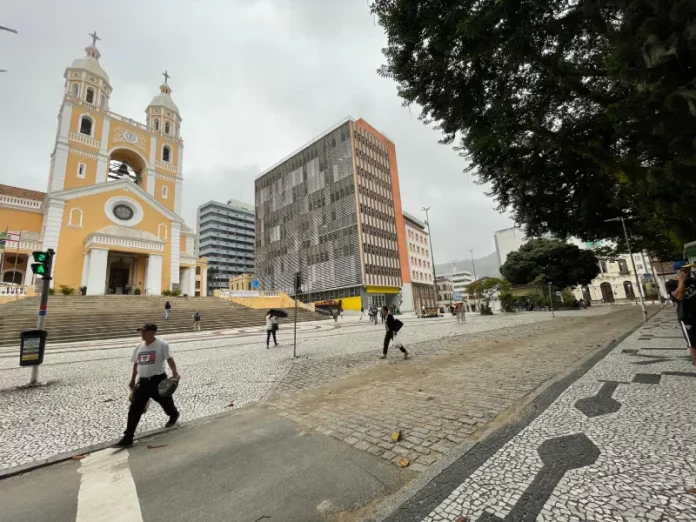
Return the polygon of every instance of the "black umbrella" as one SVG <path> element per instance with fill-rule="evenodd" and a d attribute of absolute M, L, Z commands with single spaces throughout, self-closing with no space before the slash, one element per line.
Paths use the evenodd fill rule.
<path fill-rule="evenodd" d="M 288 316 L 287 312 L 283 311 L 285 310 L 280 310 L 272 309 L 271 311 L 270 309 L 270 314 L 273 316 L 281 318 L 287 318 Z"/>

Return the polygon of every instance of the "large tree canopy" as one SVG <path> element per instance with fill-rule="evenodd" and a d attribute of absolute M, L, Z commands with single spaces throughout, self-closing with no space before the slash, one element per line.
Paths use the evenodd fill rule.
<path fill-rule="evenodd" d="M 695 237 L 696 215 L 692 210 L 696 196 L 696 0 L 621 0 L 371 0 L 371 8 L 387 32 L 386 63 L 380 74 L 395 79 L 406 104 L 419 103 L 425 123 L 435 122 L 445 135 L 444 144 L 460 139 L 459 147 L 482 183 L 490 182 L 501 211 L 510 208 L 516 221 L 524 225 L 529 237 L 551 232 L 558 237 L 576 236 L 584 240 L 609 239 L 621 240 L 621 224 L 604 220 L 620 215 L 632 217 L 631 230 L 637 245 L 668 256 Z"/>
<path fill-rule="evenodd" d="M 504 264 L 500 267 L 500 271 L 507 281 L 514 285 L 522 285 L 536 283 L 551 283 L 558 288 L 564 288 L 588 284 L 600 273 L 599 260 L 591 250 L 583 250 L 574 245 L 556 240 L 542 239 L 531 240 L 517 251 L 509 254 Z"/>

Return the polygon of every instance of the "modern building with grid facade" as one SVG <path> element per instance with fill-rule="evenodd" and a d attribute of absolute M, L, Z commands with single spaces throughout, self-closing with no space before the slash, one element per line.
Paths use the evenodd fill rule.
<path fill-rule="evenodd" d="M 228 290 L 230 278 L 254 272 L 254 249 L 255 225 L 254 206 L 234 199 L 225 203 L 210 201 L 198 207 L 197 221 L 199 238 L 199 254 L 208 258 L 209 266 L 214 268 L 208 278 L 209 292 L 216 289 Z"/>
<path fill-rule="evenodd" d="M 256 275 L 263 290 L 282 290 L 294 296 L 294 273 L 302 272 L 303 289 L 300 298 L 306 302 L 332 301 L 349 310 L 385 305 L 396 308 L 401 306 L 401 284 L 410 282 L 405 246 L 404 229 L 394 143 L 362 119 L 354 120 L 349 118 L 320 135 L 299 150 L 261 174 L 255 181 L 256 213 Z"/>

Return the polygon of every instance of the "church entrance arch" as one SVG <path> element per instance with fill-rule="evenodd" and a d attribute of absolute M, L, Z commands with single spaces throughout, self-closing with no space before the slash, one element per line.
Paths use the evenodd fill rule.
<path fill-rule="evenodd" d="M 109 162 L 108 181 L 124 179 L 129 179 L 142 187 L 142 180 L 147 171 L 147 163 L 140 153 L 128 148 L 121 147 L 116 148 L 109 152 Z"/>
<path fill-rule="evenodd" d="M 604 303 L 612 303 L 615 301 L 613 291 L 610 283 L 604 281 L 600 286 Z"/>

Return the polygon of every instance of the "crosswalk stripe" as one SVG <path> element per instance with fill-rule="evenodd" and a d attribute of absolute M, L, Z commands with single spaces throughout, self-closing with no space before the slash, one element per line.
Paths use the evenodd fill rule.
<path fill-rule="evenodd" d="M 143 522 L 135 484 L 128 463 L 128 451 L 111 448 L 97 452 L 84 458 L 78 471 L 81 475 L 76 522 Z"/>

